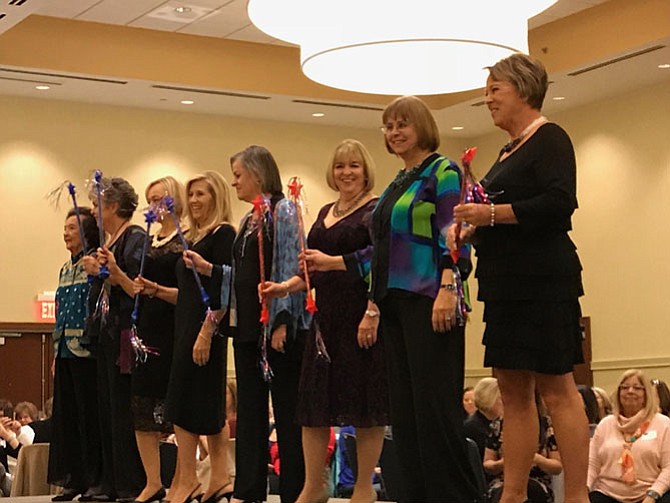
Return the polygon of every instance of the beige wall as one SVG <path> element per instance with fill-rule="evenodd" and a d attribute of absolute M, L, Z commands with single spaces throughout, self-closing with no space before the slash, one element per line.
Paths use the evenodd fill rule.
<path fill-rule="evenodd" d="M 305 125 L 49 101 L 0 97 L 3 126 L 0 130 L 0 200 L 3 204 L 0 232 L 6 238 L 0 252 L 0 321 L 32 321 L 32 303 L 37 292 L 55 289 L 58 269 L 67 257 L 60 231 L 68 202 L 64 200 L 59 211 L 50 208 L 43 196 L 66 178 L 72 179 L 83 193 L 83 181 L 92 169 L 102 169 L 106 174 L 127 177 L 139 191 L 153 178 L 170 173 L 182 179 L 208 169 L 219 169 L 228 177 L 228 156 L 251 143 L 266 145 L 275 155 L 285 178 L 299 174 L 305 184 L 312 217 L 333 195 L 323 181 L 323 172 L 335 143 L 346 137 L 357 137 L 369 147 L 378 165 L 378 192 L 391 180 L 400 164 L 386 153 L 378 130 L 371 130 Z M 586 293 L 582 303 L 584 314 L 592 318 L 593 362 L 596 383 L 612 390 L 620 371 L 631 366 L 647 368 L 650 374 L 670 381 L 670 343 L 666 334 L 670 323 L 669 295 L 670 265 L 663 255 L 670 244 L 668 228 L 670 176 L 670 85 L 660 85 L 549 117 L 565 127 L 577 148 L 579 209 L 575 215 L 573 236 L 583 261 Z M 444 140 L 442 152 L 455 158 L 466 143 L 480 146 L 473 168 L 481 174 L 488 169 L 505 137 L 501 131 L 466 141 Z M 490 372 L 482 367 L 481 306 L 475 302 L 466 351 L 467 382 L 472 382 Z M 235 219 L 245 212 L 244 205 L 235 202 Z"/>

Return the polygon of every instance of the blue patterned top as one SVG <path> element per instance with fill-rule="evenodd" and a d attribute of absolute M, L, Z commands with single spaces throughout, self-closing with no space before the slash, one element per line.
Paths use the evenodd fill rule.
<path fill-rule="evenodd" d="M 89 290 L 88 278 L 83 266 L 83 252 L 73 257 L 61 267 L 59 278 L 59 284 L 55 294 L 56 308 L 56 319 L 53 333 L 54 347 L 54 353 L 58 358 L 92 357 L 91 352 L 80 345 L 81 338 L 84 334 L 85 321 L 87 316 L 87 302 Z"/>

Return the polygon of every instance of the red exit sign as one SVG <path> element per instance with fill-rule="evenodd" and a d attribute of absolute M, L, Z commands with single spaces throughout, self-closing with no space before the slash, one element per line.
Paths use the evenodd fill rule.
<path fill-rule="evenodd" d="M 38 294 L 35 302 L 34 315 L 36 321 L 43 322 L 55 322 L 56 306 L 54 296 L 54 292 L 43 292 Z"/>

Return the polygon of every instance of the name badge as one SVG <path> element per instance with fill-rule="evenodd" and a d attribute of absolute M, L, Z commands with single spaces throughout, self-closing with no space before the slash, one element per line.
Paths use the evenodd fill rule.
<path fill-rule="evenodd" d="M 657 434 L 656 430 L 652 430 L 645 432 L 645 434 L 639 439 L 644 440 L 652 440 L 657 438 Z"/>

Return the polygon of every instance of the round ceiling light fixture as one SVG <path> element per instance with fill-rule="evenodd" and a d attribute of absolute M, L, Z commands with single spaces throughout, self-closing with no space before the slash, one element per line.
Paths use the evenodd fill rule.
<path fill-rule="evenodd" d="M 249 0 L 248 13 L 251 20 L 259 29 L 276 38 L 300 45 L 302 70 L 307 77 L 321 84 L 350 91 L 388 95 L 449 93 L 484 87 L 487 75 L 486 67 L 515 52 L 528 52 L 527 31 L 528 20 L 558 0 L 512 0 L 494 3 L 487 0 L 469 0 L 465 2 L 453 2 L 442 0 L 415 0 L 409 8 L 399 9 L 387 1 L 375 0 L 344 0 L 317 2 L 313 0 Z"/>

